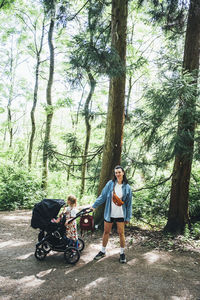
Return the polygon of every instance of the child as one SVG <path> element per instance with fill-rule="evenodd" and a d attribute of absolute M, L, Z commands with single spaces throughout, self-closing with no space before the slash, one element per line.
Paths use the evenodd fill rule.
<path fill-rule="evenodd" d="M 77 203 L 77 199 L 75 196 L 71 195 L 69 195 L 67 199 L 67 205 L 68 205 L 60 215 L 56 219 L 52 219 L 51 222 L 55 223 L 59 223 L 64 215 L 66 215 L 66 220 L 65 224 L 66 230 L 66 236 L 67 238 L 72 240 L 76 243 L 78 239 L 77 228 L 76 220 L 71 221 L 73 222 L 68 223 L 72 218 L 76 216 L 77 212 L 76 207 Z"/>
<path fill-rule="evenodd" d="M 77 200 L 75 196 L 71 195 L 69 197 L 68 195 L 67 203 L 68 207 L 66 209 L 64 213 L 66 216 L 66 221 L 65 225 L 66 227 L 66 236 L 71 239 L 75 241 L 79 240 L 78 239 L 77 231 L 77 227 L 76 220 L 71 221 L 73 222 L 68 223 L 72 218 L 76 216 L 77 212 L 76 208 L 77 202 Z"/>

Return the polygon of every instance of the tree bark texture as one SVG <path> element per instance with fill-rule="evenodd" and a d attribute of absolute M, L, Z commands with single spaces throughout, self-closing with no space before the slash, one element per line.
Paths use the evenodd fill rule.
<path fill-rule="evenodd" d="M 47 112 L 46 121 L 46 125 L 44 142 L 43 151 L 43 161 L 42 180 L 42 188 L 45 190 L 47 188 L 48 168 L 48 155 L 50 139 L 51 125 L 53 116 L 52 95 L 52 90 L 54 71 L 54 54 L 53 37 L 55 12 L 52 12 L 48 34 L 48 42 L 50 54 L 50 55 L 49 77 L 46 92 L 47 107 L 46 114 Z"/>
<path fill-rule="evenodd" d="M 106 131 L 105 134 L 104 147 L 98 192 L 100 194 L 107 181 L 111 179 L 114 167 L 120 163 L 121 159 L 123 133 L 124 119 L 125 87 L 126 73 L 125 75 L 126 57 L 126 47 L 127 25 L 127 20 L 128 0 L 112 0 L 112 21 L 111 23 L 112 27 L 111 31 L 112 39 L 112 46 L 118 54 L 124 67 L 124 73 L 110 79 L 109 94 Z M 98 223 L 102 222 L 103 216 L 104 206 L 102 205 L 96 210 L 95 217 L 95 222 Z"/>
<path fill-rule="evenodd" d="M 191 95 L 191 99 L 185 99 L 183 94 L 182 100 L 180 98 L 179 107 L 178 132 L 178 137 L 181 138 L 187 135 L 185 145 L 187 152 L 180 153 L 176 154 L 174 163 L 172 181 L 170 199 L 170 204 L 168 217 L 168 221 L 165 227 L 166 232 L 181 233 L 185 230 L 185 226 L 189 221 L 189 187 L 192 164 L 194 144 L 195 122 L 196 103 L 197 87 L 198 74 L 199 70 L 200 48 L 200 0 L 192 0 L 190 3 L 189 11 L 186 34 L 185 43 L 183 63 L 183 72 L 187 71 L 195 75 L 193 84 L 196 84 L 196 90 L 194 95 Z"/>
<path fill-rule="evenodd" d="M 82 168 L 81 181 L 81 185 L 80 198 L 83 195 L 85 187 L 85 177 L 87 165 L 86 165 L 90 139 L 91 132 L 90 115 L 90 111 L 89 106 L 91 102 L 92 96 L 93 96 L 96 84 L 96 82 L 90 71 L 87 71 L 90 83 L 90 91 L 86 100 L 84 110 L 85 117 L 86 133 L 85 147 L 84 150 L 82 162 Z"/>

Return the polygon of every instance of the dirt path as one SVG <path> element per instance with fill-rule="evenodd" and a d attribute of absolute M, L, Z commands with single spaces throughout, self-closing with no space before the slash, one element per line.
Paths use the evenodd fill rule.
<path fill-rule="evenodd" d="M 183 299 L 200 300 L 200 253 L 192 249 L 184 252 L 176 251 L 166 251 L 158 249 L 158 244 L 152 243 L 152 247 L 146 247 L 144 241 L 145 237 L 135 231 L 131 234 L 127 231 L 127 238 L 129 246 L 126 252 L 127 260 L 127 264 L 119 264 L 118 259 L 118 239 L 115 233 L 112 235 L 108 246 L 109 249 L 106 257 L 98 262 L 93 261 L 93 257 L 99 250 L 101 242 L 100 234 L 96 234 L 92 237 L 89 235 L 84 238 L 86 246 L 78 263 L 74 266 L 65 265 L 62 253 L 53 253 L 48 255 L 44 261 L 37 261 L 34 256 L 35 246 L 37 238 L 37 231 L 30 228 L 31 211 L 18 211 L 16 212 L 0 212 L 0 299 L 7 300 L 12 300 L 17 299 L 21 300 L 38 299 L 44 300 L 97 299 L 121 300 L 125 299 L 134 300 L 174 300 Z"/>

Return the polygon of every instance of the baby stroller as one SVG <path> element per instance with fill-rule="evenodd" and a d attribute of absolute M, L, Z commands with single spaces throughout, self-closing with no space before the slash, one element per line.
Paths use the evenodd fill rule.
<path fill-rule="evenodd" d="M 35 257 L 39 260 L 44 260 L 47 255 L 50 251 L 64 252 L 64 258 L 67 263 L 72 264 L 77 263 L 80 257 L 80 253 L 84 248 L 85 245 L 82 239 L 78 238 L 78 241 L 74 241 L 66 237 L 66 230 L 65 226 L 66 218 L 64 214 L 59 223 L 52 223 L 50 219 L 56 218 L 61 208 L 66 204 L 64 200 L 60 199 L 45 199 L 40 202 L 34 206 L 32 214 L 31 225 L 34 229 L 40 228 L 38 236 L 38 243 L 36 244 Z M 75 219 L 91 212 L 92 210 L 89 208 L 85 208 L 76 214 L 76 216 L 69 221 L 71 222 Z"/>

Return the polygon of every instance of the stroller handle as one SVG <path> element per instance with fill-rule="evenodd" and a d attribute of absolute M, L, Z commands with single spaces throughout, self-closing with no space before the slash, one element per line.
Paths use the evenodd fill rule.
<path fill-rule="evenodd" d="M 87 208 L 85 208 L 78 212 L 75 217 L 71 219 L 68 223 L 69 224 L 74 220 L 77 218 L 86 214 L 90 214 L 89 213 L 94 211 L 89 207 Z"/>

